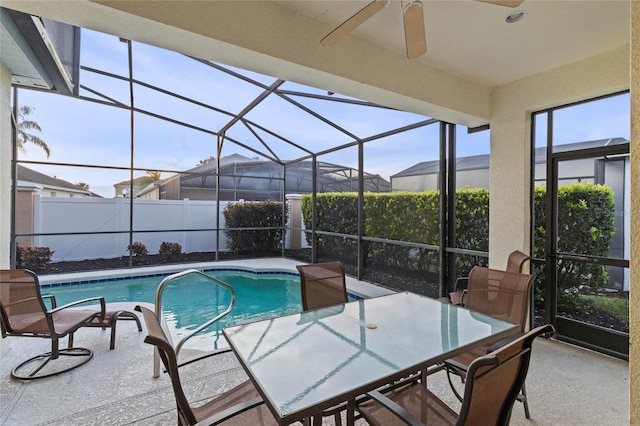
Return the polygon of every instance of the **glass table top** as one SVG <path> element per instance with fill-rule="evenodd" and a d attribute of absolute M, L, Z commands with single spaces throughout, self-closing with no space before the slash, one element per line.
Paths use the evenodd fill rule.
<path fill-rule="evenodd" d="M 371 383 L 400 372 L 414 372 L 465 351 L 466 346 L 494 341 L 519 330 L 519 326 L 456 306 L 411 293 L 398 293 L 392 295 L 368 299 L 330 307 L 227 328 L 223 332 L 246 370 L 251 375 L 281 419 L 312 407 L 327 407 L 339 400 L 340 396 L 362 390 L 368 391 Z"/>

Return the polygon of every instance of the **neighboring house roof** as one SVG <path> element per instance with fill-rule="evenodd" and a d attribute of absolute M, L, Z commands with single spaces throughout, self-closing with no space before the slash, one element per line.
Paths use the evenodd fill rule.
<path fill-rule="evenodd" d="M 142 181 L 144 179 L 148 178 L 148 176 L 143 176 L 133 179 L 134 187 L 139 187 L 140 185 L 140 181 Z M 123 186 L 129 186 L 131 181 L 130 180 L 126 180 L 124 181 L 119 182 L 115 184 L 114 183 L 114 187 Z"/>
<path fill-rule="evenodd" d="M 142 186 L 150 177 L 146 175 L 138 177 L 133 180 L 134 198 L 139 197 L 151 191 L 157 187 L 163 182 L 172 177 L 162 180 L 155 181 Z M 131 181 L 127 180 L 116 183 L 113 185 L 115 189 L 116 196 L 120 196 L 123 190 L 128 194 L 130 186 Z"/>
<path fill-rule="evenodd" d="M 628 143 L 629 141 L 624 138 L 619 137 L 617 138 L 604 139 L 589 141 L 554 146 L 554 149 L 558 152 L 570 151 Z M 490 161 L 490 154 L 483 154 L 474 156 L 460 157 L 456 159 L 456 172 L 483 169 L 488 169 Z M 391 178 L 415 176 L 430 174 L 435 174 L 439 172 L 439 160 L 420 162 L 398 173 L 391 176 Z M 538 164 L 546 162 L 546 147 L 535 148 L 535 163 Z"/>
<path fill-rule="evenodd" d="M 61 179 L 44 174 L 18 164 L 17 175 L 18 182 L 24 183 L 29 183 L 34 184 L 51 189 L 56 189 L 62 191 L 71 192 L 96 197 L 101 197 L 101 196 L 88 190 L 83 189 L 77 185 Z"/>
<path fill-rule="evenodd" d="M 165 179 L 158 180 L 147 185 L 143 188 L 141 188 L 141 181 L 148 178 L 148 176 L 143 176 L 133 179 L 134 188 L 139 189 L 139 191 L 135 195 L 138 196 L 150 191 L 155 187 L 180 177 L 180 172 Z M 215 160 L 186 170 L 184 173 L 208 174 L 216 170 L 217 164 Z M 235 164 L 252 161 L 255 161 L 239 154 L 231 154 L 220 159 L 221 166 L 225 166 L 229 164 Z M 131 181 L 127 180 L 114 184 L 114 188 L 123 187 L 129 187 Z"/>
<path fill-rule="evenodd" d="M 145 187 L 141 189 L 140 190 L 136 195 L 136 197 L 141 197 L 146 194 L 155 190 L 156 190 L 163 185 L 164 180 L 160 180 L 152 182 Z"/>

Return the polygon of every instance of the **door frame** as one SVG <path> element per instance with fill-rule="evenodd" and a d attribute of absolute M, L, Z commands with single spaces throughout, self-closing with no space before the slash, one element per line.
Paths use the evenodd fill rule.
<path fill-rule="evenodd" d="M 630 143 L 620 144 L 572 151 L 552 152 L 548 153 L 547 171 L 546 222 L 545 261 L 545 280 L 547 284 L 545 288 L 545 321 L 555 325 L 558 339 L 566 341 L 623 359 L 629 360 L 629 334 L 559 316 L 557 312 L 557 282 L 558 272 L 555 266 L 556 262 L 563 259 L 591 263 L 608 266 L 629 268 L 629 260 L 576 254 L 570 254 L 558 253 L 557 247 L 558 233 L 558 176 L 559 162 L 564 161 L 629 154 Z"/>

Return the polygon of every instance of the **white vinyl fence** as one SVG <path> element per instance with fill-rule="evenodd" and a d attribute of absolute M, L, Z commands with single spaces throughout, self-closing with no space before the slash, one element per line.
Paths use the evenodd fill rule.
<path fill-rule="evenodd" d="M 157 254 L 162 241 L 172 242 L 180 244 L 184 252 L 216 251 L 216 231 L 189 231 L 206 228 L 216 228 L 215 211 L 216 213 L 216 201 L 168 200 L 151 200 L 135 199 L 133 211 L 133 229 L 137 231 L 183 229 L 187 231 L 172 232 L 134 233 L 134 240 L 144 243 L 150 254 Z M 115 231 L 129 231 L 131 198 L 115 198 L 111 199 L 91 198 L 44 197 L 36 196 L 34 203 L 34 233 L 110 232 Z M 52 258 L 53 262 L 103 258 L 112 258 L 128 255 L 129 233 L 118 234 L 38 236 L 34 238 L 34 246 L 47 247 L 54 251 Z M 224 228 L 224 217 L 222 213 L 228 202 L 221 202 L 219 227 Z M 226 250 L 226 235 L 220 232 L 220 250 Z"/>
<path fill-rule="evenodd" d="M 90 198 L 44 197 L 35 194 L 33 213 L 33 233 L 113 232 L 118 231 L 126 232 L 115 234 L 34 236 L 34 247 L 48 247 L 54 252 L 52 262 L 105 258 L 114 258 L 128 255 L 130 212 L 130 198 Z M 216 201 L 178 200 L 156 200 L 134 199 L 133 220 L 133 229 L 137 231 L 158 231 L 174 229 L 182 229 L 186 231 L 158 232 L 134 232 L 133 240 L 143 243 L 151 254 L 157 254 L 161 243 L 165 241 L 180 244 L 184 253 L 217 251 L 215 231 L 199 231 L 198 229 L 216 229 Z M 222 201 L 220 205 L 219 226 L 222 230 L 225 225 L 223 211 L 230 202 Z M 221 230 L 219 237 L 220 251 L 227 251 L 226 234 Z M 304 237 L 295 232 L 299 245 L 306 246 Z M 286 241 L 287 249 L 290 244 L 289 237 Z M 287 237 L 293 233 L 287 231 Z"/>

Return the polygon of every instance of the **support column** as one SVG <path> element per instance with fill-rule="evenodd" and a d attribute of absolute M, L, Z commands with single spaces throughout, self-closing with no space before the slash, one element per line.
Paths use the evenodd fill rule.
<path fill-rule="evenodd" d="M 0 182 L 3 182 L 0 186 L 0 268 L 5 269 L 10 267 L 11 203 L 11 164 L 12 154 L 11 131 L 11 74 L 4 65 L 0 63 Z"/>
<path fill-rule="evenodd" d="M 631 1 L 631 46 L 630 51 L 631 77 L 631 139 L 630 144 L 631 166 L 631 241 L 630 264 L 630 359 L 629 367 L 630 377 L 630 424 L 635 425 L 640 424 L 640 108 L 640 2 Z"/>
<path fill-rule="evenodd" d="M 297 250 L 301 248 L 301 233 L 302 223 L 301 200 L 302 196 L 299 194 L 287 194 L 286 199 L 289 205 L 289 226 L 287 230 L 287 235 L 288 235 L 286 248 L 294 250 Z"/>

